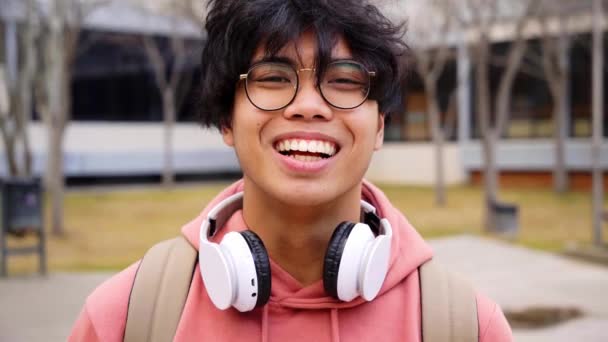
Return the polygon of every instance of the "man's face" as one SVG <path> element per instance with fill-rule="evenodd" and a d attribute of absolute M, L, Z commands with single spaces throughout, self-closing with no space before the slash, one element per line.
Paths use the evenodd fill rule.
<path fill-rule="evenodd" d="M 254 189 L 275 200 L 293 206 L 315 206 L 338 200 L 349 192 L 357 191 L 370 162 L 373 152 L 381 147 L 383 141 L 384 117 L 378 111 L 378 102 L 369 99 L 357 108 L 346 110 L 338 109 L 326 103 L 316 86 L 315 73 L 310 71 L 301 71 L 299 75 L 300 83 L 296 97 L 287 107 L 274 111 L 264 111 L 255 107 L 247 98 L 243 81 L 237 88 L 231 128 L 225 128 L 222 132 L 225 143 L 235 148 L 244 176 L 247 189 Z M 284 47 L 276 56 L 289 59 L 297 69 L 312 68 L 315 60 L 316 44 L 315 35 L 307 31 L 295 42 Z M 345 41 L 340 37 L 332 52 L 332 59 L 352 59 L 351 52 Z M 259 47 L 253 57 L 252 64 L 264 58 L 264 49 Z"/>

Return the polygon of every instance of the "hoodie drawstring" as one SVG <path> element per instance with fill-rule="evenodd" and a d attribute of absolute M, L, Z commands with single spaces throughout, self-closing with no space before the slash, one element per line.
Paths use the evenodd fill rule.
<path fill-rule="evenodd" d="M 262 342 L 268 342 L 268 317 L 269 305 L 264 305 L 263 309 L 262 320 Z"/>
<path fill-rule="evenodd" d="M 331 308 L 331 333 L 332 337 L 331 341 L 334 342 L 340 342 L 339 328 L 338 321 L 338 310 L 337 308 L 333 308 L 332 310 Z"/>

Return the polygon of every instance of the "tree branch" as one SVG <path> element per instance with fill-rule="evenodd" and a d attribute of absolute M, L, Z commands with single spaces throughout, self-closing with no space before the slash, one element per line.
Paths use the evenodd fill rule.
<path fill-rule="evenodd" d="M 507 68 L 499 86 L 498 95 L 495 112 L 496 118 L 496 133 L 500 136 L 504 130 L 507 120 L 508 122 L 509 93 L 511 89 L 526 50 L 527 43 L 523 35 L 523 32 L 529 22 L 530 17 L 537 12 L 540 6 L 540 2 L 535 0 L 530 0 L 527 4 L 526 8 L 522 16 L 517 22 L 515 36 L 515 40 L 509 52 L 508 63 Z"/>
<path fill-rule="evenodd" d="M 152 37 L 148 36 L 143 36 L 142 40 L 145 52 L 154 70 L 155 79 L 158 87 L 161 89 L 161 93 L 168 86 L 168 82 L 166 76 L 166 71 L 167 67 L 165 62 L 161 54 L 160 49 L 156 41 Z"/>

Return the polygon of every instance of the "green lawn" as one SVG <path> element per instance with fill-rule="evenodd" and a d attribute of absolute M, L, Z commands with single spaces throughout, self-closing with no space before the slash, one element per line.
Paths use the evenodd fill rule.
<path fill-rule="evenodd" d="M 66 198 L 66 236 L 62 238 L 50 238 L 48 245 L 50 269 L 75 271 L 88 270 L 115 270 L 123 268 L 141 257 L 147 249 L 156 242 L 177 235 L 181 226 L 197 215 L 209 200 L 229 183 L 182 186 L 170 191 L 156 187 L 98 192 L 89 191 L 69 192 Z M 549 190 L 529 189 L 510 189 L 501 191 L 502 200 L 519 203 L 521 215 L 521 231 L 517 242 L 530 247 L 559 252 L 567 242 L 587 243 L 591 242 L 590 193 L 573 192 L 559 197 Z M 460 186 L 448 188 L 448 204 L 446 208 L 436 208 L 433 203 L 433 189 L 428 187 L 394 186 L 385 185 L 381 187 L 393 202 L 425 237 L 436 237 L 463 233 L 482 234 L 481 188 Z M 10 257 L 9 266 L 10 273 L 30 272 L 37 267 L 36 259 L 32 257 Z M 10 241 L 14 244 L 22 245 L 32 243 L 31 239 Z M 608 238 L 608 229 L 604 235 Z"/>

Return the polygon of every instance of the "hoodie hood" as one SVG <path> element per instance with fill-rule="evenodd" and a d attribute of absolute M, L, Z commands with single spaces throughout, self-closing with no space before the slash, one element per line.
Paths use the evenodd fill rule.
<path fill-rule="evenodd" d="M 380 218 L 385 218 L 390 222 L 393 232 L 391 240 L 391 253 L 388 272 L 378 296 L 379 297 L 400 283 L 426 261 L 432 257 L 432 251 L 430 247 L 399 211 L 393 207 L 382 191 L 364 179 L 362 189 L 362 199 L 370 203 L 375 207 Z M 303 288 L 300 283 L 271 259 L 272 286 L 270 303 L 286 308 L 303 309 L 337 309 L 353 307 L 367 302 L 359 297 L 349 302 L 342 302 L 327 295 L 324 290 L 322 280 Z M 243 181 L 239 180 L 227 188 L 211 201 L 198 217 L 187 224 L 182 229 L 182 233 L 193 246 L 198 250 L 199 246 L 199 233 L 201 224 L 211 209 L 224 199 L 243 190 Z M 239 231 L 247 229 L 240 210 L 233 214 L 224 227 L 212 239 L 218 243 L 228 231 Z"/>

